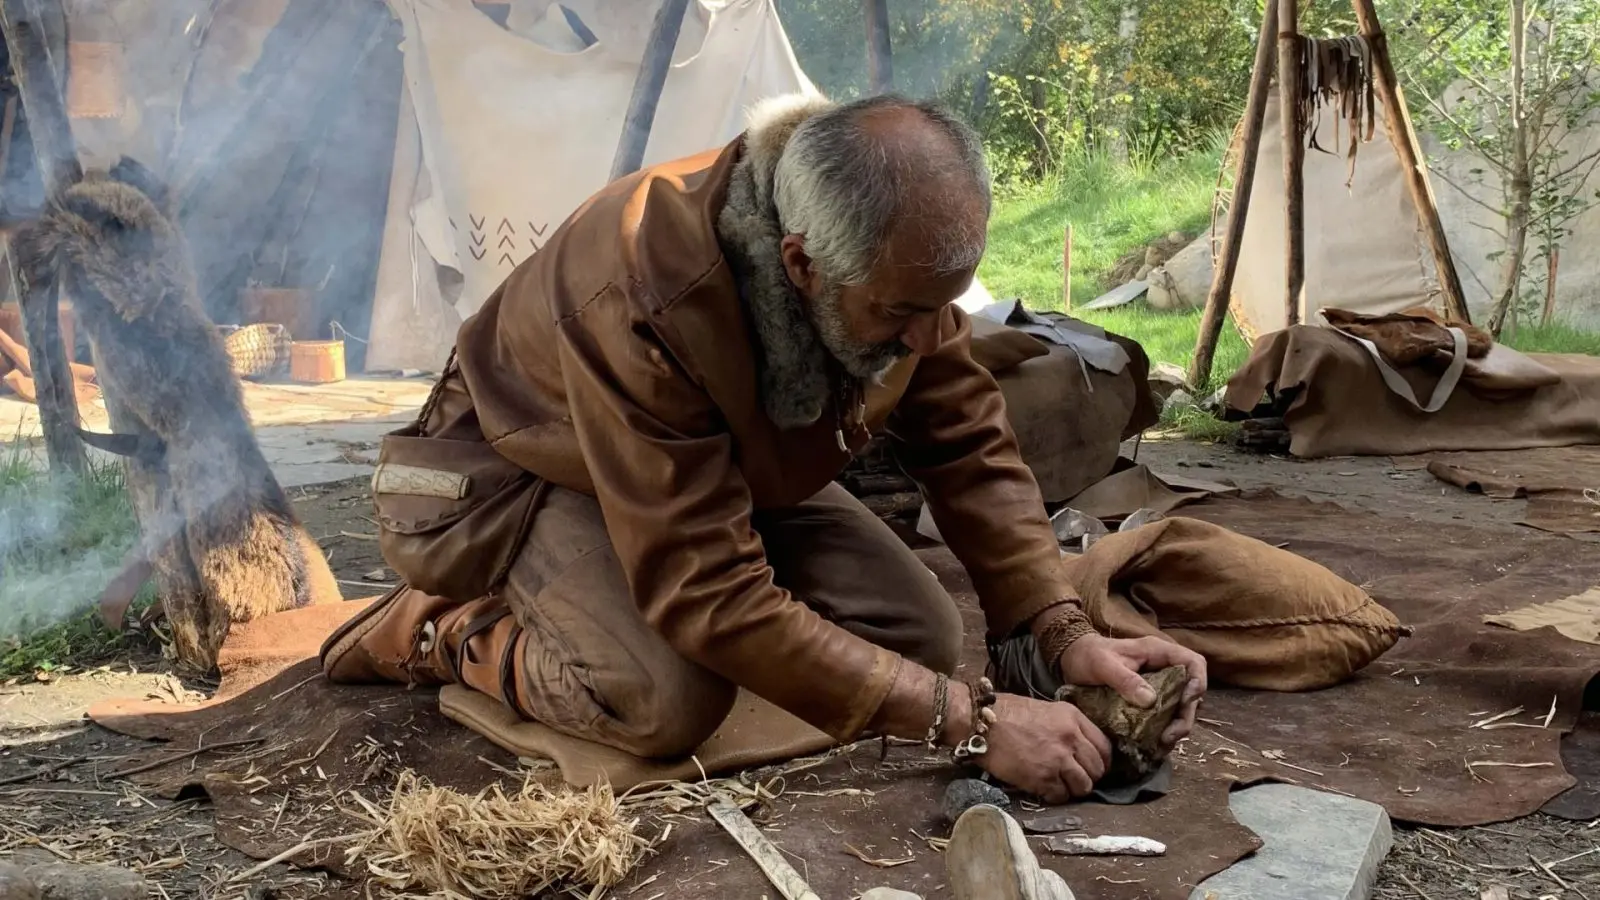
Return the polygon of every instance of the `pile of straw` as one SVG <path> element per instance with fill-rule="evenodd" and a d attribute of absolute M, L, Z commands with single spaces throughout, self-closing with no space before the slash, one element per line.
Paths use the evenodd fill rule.
<path fill-rule="evenodd" d="M 348 850 L 351 861 L 363 856 L 369 873 L 383 886 L 401 891 L 421 888 L 437 895 L 509 900 L 531 896 L 549 888 L 610 887 L 627 877 L 650 843 L 635 833 L 637 821 L 628 819 L 607 785 L 582 790 L 553 790 L 529 779 L 516 794 L 507 795 L 497 783 L 473 796 L 432 785 L 409 770 L 402 772 L 385 810 L 363 801 L 372 830 Z"/>

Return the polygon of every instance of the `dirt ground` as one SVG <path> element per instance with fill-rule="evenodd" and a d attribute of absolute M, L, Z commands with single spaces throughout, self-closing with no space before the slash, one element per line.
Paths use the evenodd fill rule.
<path fill-rule="evenodd" d="M 275 866 L 261 872 L 258 862 L 222 846 L 215 838 L 213 817 L 204 798 L 172 801 L 140 795 L 115 776 L 142 743 L 86 724 L 84 709 L 98 698 L 157 695 L 179 700 L 209 686 L 178 683 L 154 656 L 37 683 L 0 688 L 0 856 L 118 863 L 146 873 L 165 897 L 255 900 L 323 896 L 336 889 L 325 875 Z M 1385 900 L 1478 898 L 1493 885 L 1505 886 L 1508 898 L 1600 897 L 1600 836 L 1590 824 L 1540 815 L 1491 827 L 1451 830 L 1396 828 L 1395 849 L 1381 870 L 1377 896 Z M 1148 438 L 1124 451 L 1157 470 L 1328 500 L 1389 516 L 1517 530 L 1523 501 L 1500 501 L 1469 494 L 1434 480 L 1415 460 L 1355 459 L 1304 461 L 1239 454 L 1227 447 Z M 376 543 L 366 479 L 292 490 L 296 507 L 311 532 L 326 549 L 347 597 L 377 595 L 394 582 Z"/>

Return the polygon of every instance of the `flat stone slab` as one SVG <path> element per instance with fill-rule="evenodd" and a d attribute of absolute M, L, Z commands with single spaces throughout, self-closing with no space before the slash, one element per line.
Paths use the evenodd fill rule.
<path fill-rule="evenodd" d="M 1379 866 L 1393 845 L 1390 819 L 1381 805 L 1340 795 L 1284 784 L 1264 784 L 1231 793 L 1229 807 L 1239 822 L 1258 834 L 1265 844 L 1258 852 L 1199 884 L 1190 900 L 1371 900 Z"/>

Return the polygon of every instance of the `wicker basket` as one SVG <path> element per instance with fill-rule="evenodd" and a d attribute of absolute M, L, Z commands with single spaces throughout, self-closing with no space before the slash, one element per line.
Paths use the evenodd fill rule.
<path fill-rule="evenodd" d="M 224 344 L 232 362 L 235 373 L 242 378 L 259 378 L 280 376 L 289 369 L 292 341 L 285 325 L 261 323 L 238 328 L 225 328 Z"/>

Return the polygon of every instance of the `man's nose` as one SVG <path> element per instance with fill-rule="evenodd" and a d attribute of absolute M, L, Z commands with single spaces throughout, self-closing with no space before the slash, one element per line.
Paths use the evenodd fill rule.
<path fill-rule="evenodd" d="M 920 314 L 913 319 L 902 334 L 901 339 L 903 343 L 919 356 L 928 356 L 937 351 L 939 343 L 939 314 L 932 312 Z"/>

